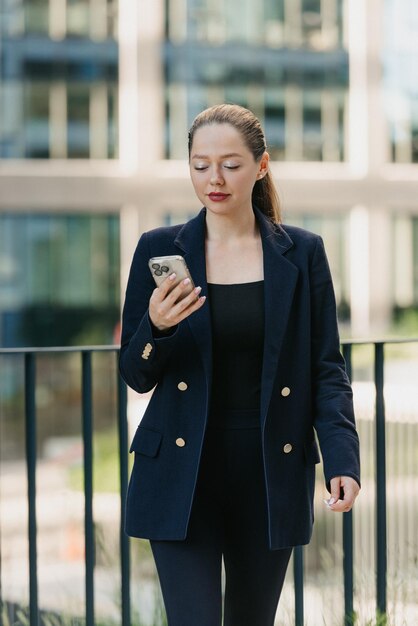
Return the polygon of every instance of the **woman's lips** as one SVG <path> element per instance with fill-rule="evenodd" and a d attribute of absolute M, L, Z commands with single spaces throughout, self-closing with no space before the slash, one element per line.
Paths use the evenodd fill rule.
<path fill-rule="evenodd" d="M 215 202 L 219 202 L 224 200 L 229 197 L 229 194 L 219 193 L 210 193 L 208 195 L 211 200 Z"/>

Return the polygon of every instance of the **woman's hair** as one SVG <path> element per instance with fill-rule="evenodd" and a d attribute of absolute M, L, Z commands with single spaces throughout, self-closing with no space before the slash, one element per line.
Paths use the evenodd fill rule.
<path fill-rule="evenodd" d="M 189 131 L 188 140 L 188 149 L 190 158 L 194 135 L 197 129 L 205 125 L 218 124 L 231 124 L 242 136 L 246 145 L 253 155 L 255 161 L 259 161 L 267 148 L 264 133 L 258 118 L 249 110 L 236 104 L 222 104 L 213 106 L 201 112 L 195 119 Z M 269 169 L 265 176 L 255 182 L 252 193 L 252 201 L 265 215 L 275 223 L 281 223 L 281 210 L 279 198 Z"/>

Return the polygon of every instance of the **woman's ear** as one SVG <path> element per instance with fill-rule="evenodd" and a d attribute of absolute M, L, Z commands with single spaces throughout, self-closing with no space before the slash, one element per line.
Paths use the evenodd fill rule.
<path fill-rule="evenodd" d="M 258 175 L 257 174 L 257 179 L 261 179 L 262 178 L 267 174 L 269 165 L 269 158 L 270 160 L 269 153 L 265 151 L 262 156 L 260 161 Z"/>

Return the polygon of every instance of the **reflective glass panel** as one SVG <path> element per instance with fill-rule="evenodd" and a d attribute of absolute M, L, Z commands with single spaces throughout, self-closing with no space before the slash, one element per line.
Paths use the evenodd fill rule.
<path fill-rule="evenodd" d="M 195 115 L 207 106 L 223 102 L 233 102 L 249 108 L 259 117 L 265 128 L 270 153 L 273 159 L 293 161 L 343 161 L 345 157 L 345 124 L 348 81 L 348 57 L 343 40 L 343 13 L 341 0 L 322 2 L 318 0 L 265 0 L 261 2 L 231 0 L 226 3 L 219 0 L 168 0 L 167 7 L 165 57 L 167 126 L 166 151 L 169 158 L 185 158 L 187 131 Z"/>
<path fill-rule="evenodd" d="M 418 4 L 413 0 L 385 0 L 383 65 L 384 69 L 385 106 L 386 116 L 389 128 L 390 156 L 392 161 L 402 163 L 418 163 L 418 93 L 417 70 L 418 36 Z"/>
<path fill-rule="evenodd" d="M 119 267 L 119 220 L 117 216 L 90 215 L 4 214 L 0 214 L 0 345 L 5 347 L 70 345 L 112 343 L 116 337 L 119 318 L 120 292 Z"/>
<path fill-rule="evenodd" d="M 117 28 L 117 0 L 19 0 L 0 0 L 0 158 L 61 158 L 109 159 L 117 156 L 117 126 L 115 102 L 118 85 L 118 47 L 115 36 Z"/>

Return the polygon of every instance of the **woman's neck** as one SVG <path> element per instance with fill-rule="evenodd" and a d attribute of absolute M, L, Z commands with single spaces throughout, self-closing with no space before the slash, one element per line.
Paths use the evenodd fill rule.
<path fill-rule="evenodd" d="M 219 243 L 227 243 L 234 240 L 248 238 L 252 238 L 256 237 L 258 232 L 256 219 L 253 211 L 251 208 L 249 211 L 243 212 L 238 215 L 217 215 L 207 210 L 206 215 L 206 226 L 207 240 Z"/>

